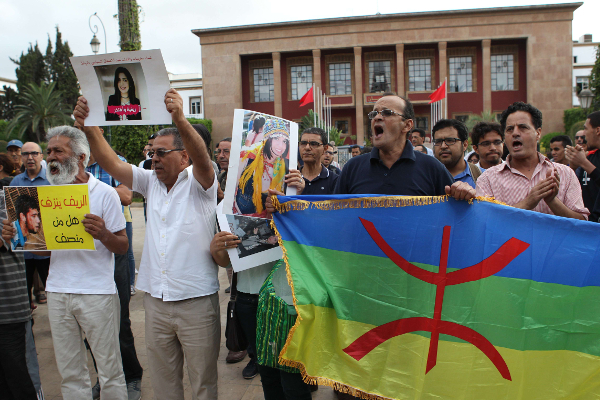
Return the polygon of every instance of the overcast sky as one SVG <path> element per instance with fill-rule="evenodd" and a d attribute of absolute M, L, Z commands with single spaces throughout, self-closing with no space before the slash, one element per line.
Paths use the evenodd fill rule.
<path fill-rule="evenodd" d="M 178 0 L 138 0 L 138 4 L 143 8 L 140 25 L 143 49 L 161 49 L 168 71 L 174 73 L 188 73 L 201 72 L 201 56 L 199 40 L 190 30 L 196 29 L 314 19 L 383 14 L 479 8 L 484 4 L 488 7 L 502 7 L 528 5 L 565 3 L 565 1 L 541 0 L 492 0 L 484 3 L 479 0 L 456 0 L 452 2 L 437 0 L 413 1 L 357 0 L 305 0 L 298 2 L 288 2 L 269 0 L 246 1 L 242 0 L 218 1 Z M 97 11 L 105 26 L 108 53 L 119 51 L 118 42 L 117 0 L 0 0 L 0 77 L 15 79 L 15 66 L 8 57 L 17 58 L 26 51 L 30 43 L 38 42 L 44 54 L 49 36 L 55 41 L 55 28 L 57 24 L 75 56 L 92 54 L 89 44 L 93 36 L 88 24 L 89 17 Z M 573 40 L 586 33 L 591 33 L 595 42 L 600 41 L 600 25 L 597 20 L 600 13 L 600 0 L 588 0 L 574 13 L 573 28 Z M 100 26 L 98 37 L 102 43 L 100 52 L 104 52 L 104 35 L 98 19 L 94 17 L 91 24 Z"/>

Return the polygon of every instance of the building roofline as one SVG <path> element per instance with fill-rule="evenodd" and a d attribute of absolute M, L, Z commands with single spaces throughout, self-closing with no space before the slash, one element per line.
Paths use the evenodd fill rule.
<path fill-rule="evenodd" d="M 493 13 L 510 11 L 512 12 L 535 11 L 541 12 L 545 10 L 560 9 L 565 9 L 574 11 L 584 4 L 582 2 L 567 3 L 540 5 L 507 7 L 485 8 L 456 10 L 416 12 L 409 13 L 381 14 L 362 16 L 317 19 L 297 21 L 291 21 L 253 25 L 246 25 L 201 29 L 193 29 L 191 32 L 199 37 L 204 34 L 225 33 L 251 29 L 256 30 L 295 26 L 303 26 L 316 24 L 365 22 L 375 20 L 380 20 L 399 19 L 419 17 L 427 17 L 454 16 L 458 14 L 472 14 Z"/>
<path fill-rule="evenodd" d="M 5 82 L 12 83 L 16 84 L 17 82 L 17 80 L 10 79 L 6 78 L 0 77 L 0 81 Z"/>

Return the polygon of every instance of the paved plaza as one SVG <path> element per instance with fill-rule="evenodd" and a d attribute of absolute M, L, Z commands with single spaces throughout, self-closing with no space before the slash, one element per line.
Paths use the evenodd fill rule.
<path fill-rule="evenodd" d="M 42 383 L 46 399 L 51 400 L 62 399 L 60 388 L 61 379 L 57 369 L 47 312 L 47 305 L 39 305 L 34 314 L 35 323 L 33 328 L 38 354 Z M 248 358 L 242 362 L 234 364 L 228 364 L 224 361 L 227 354 L 223 335 L 221 342 L 221 346 L 218 366 L 219 380 L 219 400 L 264 400 L 259 376 L 249 380 L 242 379 L 242 370 L 249 360 Z M 130 308 L 131 320 L 137 353 L 140 362 L 145 371 L 142 383 L 142 399 L 149 400 L 154 398 L 151 384 L 151 378 L 148 371 L 148 362 L 145 343 L 144 326 L 143 292 L 139 292 L 131 298 Z M 139 266 L 143 246 L 145 226 L 142 207 L 132 207 L 134 235 L 133 242 L 136 265 Z M 225 314 L 229 297 L 224 291 L 228 286 L 225 270 L 221 268 L 219 272 L 220 288 L 219 294 L 221 311 L 222 334 L 225 329 Z M 329 400 L 336 398 L 331 389 L 327 387 L 320 387 L 318 391 L 313 394 L 313 399 Z M 188 378 L 186 372 L 184 377 L 185 399 L 192 399 Z M 90 357 L 88 357 L 88 365 L 93 385 L 96 381 L 96 374 Z"/>

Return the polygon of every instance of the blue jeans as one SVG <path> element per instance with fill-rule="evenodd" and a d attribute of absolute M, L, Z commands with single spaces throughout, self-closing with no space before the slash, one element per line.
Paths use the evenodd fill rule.
<path fill-rule="evenodd" d="M 129 248 L 127 253 L 129 270 L 130 284 L 132 287 L 135 283 L 135 261 L 133 251 L 132 236 L 133 234 L 132 229 L 132 222 L 126 222 L 126 233 L 128 238 L 129 244 Z"/>

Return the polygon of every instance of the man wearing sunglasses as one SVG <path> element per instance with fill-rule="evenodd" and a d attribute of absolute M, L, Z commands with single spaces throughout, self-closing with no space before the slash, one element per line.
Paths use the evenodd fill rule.
<path fill-rule="evenodd" d="M 471 186 L 463 182 L 454 182 L 453 178 L 443 165 L 433 158 L 419 152 L 415 152 L 408 135 L 414 126 L 414 110 L 411 101 L 392 93 L 386 93 L 376 103 L 373 110 L 368 115 L 371 121 L 372 143 L 374 147 L 369 155 L 350 159 L 345 165 L 336 187 L 335 194 L 375 194 L 398 195 L 433 196 L 449 194 L 458 199 L 470 199 L 476 194 Z"/>
<path fill-rule="evenodd" d="M 341 171 L 334 163 L 334 159 L 338 149 L 330 144 L 326 150 L 325 148 L 321 162 L 328 170 L 340 176 Z"/>
<path fill-rule="evenodd" d="M 220 343 L 220 320 L 218 270 L 210 254 L 210 245 L 216 221 L 217 181 L 205 142 L 185 117 L 183 110 L 183 98 L 171 88 L 164 96 L 165 105 L 176 127 L 164 129 L 158 132 L 150 152 L 154 169 L 146 170 L 120 161 L 103 137 L 98 127 L 84 127 L 85 119 L 89 114 L 87 102 L 82 96 L 78 101 L 74 115 L 87 137 L 96 160 L 111 176 L 147 198 L 148 208 L 145 242 L 136 288 L 147 293 L 144 299 L 147 354 L 155 397 L 162 399 L 180 399 L 184 397 L 182 380 L 184 359 L 187 363 L 192 395 L 197 400 L 217 399 L 217 361 Z"/>

